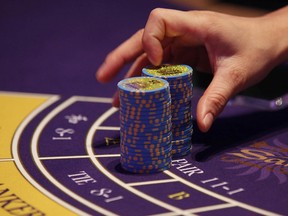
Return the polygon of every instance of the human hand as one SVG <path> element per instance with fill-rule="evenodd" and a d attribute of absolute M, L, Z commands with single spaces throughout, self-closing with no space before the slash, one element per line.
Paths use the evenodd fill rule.
<path fill-rule="evenodd" d="M 262 80 L 271 70 L 274 67 L 282 61 L 287 58 L 287 47 L 288 43 L 287 39 L 283 39 L 283 31 L 287 31 L 287 24 L 280 22 L 284 16 L 287 20 L 287 14 L 288 6 L 279 12 L 275 12 L 270 15 L 256 18 L 247 18 L 228 15 L 206 11 L 190 11 L 186 12 L 166 9 L 155 9 L 151 13 L 144 29 L 140 30 L 129 39 L 123 43 L 109 54 L 102 65 L 98 70 L 97 75 L 98 80 L 104 82 L 110 81 L 126 63 L 134 62 L 125 77 L 129 77 L 141 74 L 141 69 L 149 64 L 159 65 L 163 62 L 179 64 L 187 64 L 199 70 L 212 72 L 214 76 L 212 81 L 200 99 L 197 106 L 196 117 L 199 128 L 204 132 L 208 131 L 215 119 L 224 108 L 230 98 L 240 91 Z M 119 105 L 118 95 L 116 93 L 113 103 L 115 106 Z M 275 18 L 278 22 L 275 26 Z"/>

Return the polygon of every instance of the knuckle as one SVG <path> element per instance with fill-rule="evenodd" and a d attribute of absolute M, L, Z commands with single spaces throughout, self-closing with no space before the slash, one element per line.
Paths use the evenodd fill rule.
<path fill-rule="evenodd" d="M 224 95 L 218 92 L 219 93 L 215 93 L 211 95 L 209 99 L 210 99 L 211 103 L 215 106 L 216 109 L 214 110 L 218 110 L 218 113 L 213 113 L 216 115 L 220 112 L 222 111 L 226 104 L 229 99 Z"/>
<path fill-rule="evenodd" d="M 141 40 L 143 46 L 145 47 L 145 46 L 148 42 L 149 44 L 150 38 L 147 37 L 147 33 L 146 36 L 144 33 L 143 36 Z"/>
<path fill-rule="evenodd" d="M 104 61 L 107 64 L 113 65 L 116 64 L 125 64 L 125 58 L 123 56 L 119 56 L 118 52 L 115 50 L 113 51 L 112 51 L 109 53 L 107 55 Z"/>
<path fill-rule="evenodd" d="M 113 51 L 109 53 L 108 53 L 105 59 L 105 62 L 109 63 L 107 62 L 113 62 L 115 58 L 115 52 Z"/>
<path fill-rule="evenodd" d="M 144 31 L 143 27 L 142 29 L 139 29 L 135 34 L 136 38 L 142 38 Z"/>
<path fill-rule="evenodd" d="M 231 86 L 234 86 L 235 93 L 240 90 L 244 88 L 247 78 L 245 76 L 245 72 L 244 74 L 243 70 L 239 69 L 232 69 L 229 73 L 229 79 L 231 83 Z"/>
<path fill-rule="evenodd" d="M 219 14 L 217 12 L 201 10 L 193 10 L 188 12 L 189 13 L 193 16 L 193 19 L 197 19 L 198 22 L 205 26 L 206 26 L 207 23 L 207 26 L 213 26 L 214 23 L 217 23 L 218 17 L 219 19 Z"/>
<path fill-rule="evenodd" d="M 160 8 L 157 8 L 153 9 L 150 13 L 149 18 L 155 19 L 154 18 L 156 19 L 160 17 L 162 17 L 163 11 L 166 9 Z"/>

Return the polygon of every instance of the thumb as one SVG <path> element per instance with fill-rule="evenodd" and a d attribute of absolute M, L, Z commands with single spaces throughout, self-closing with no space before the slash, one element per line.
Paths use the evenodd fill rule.
<path fill-rule="evenodd" d="M 239 82 L 235 81 L 238 79 L 233 79 L 229 74 L 225 73 L 215 73 L 214 77 L 210 84 L 198 102 L 196 114 L 197 118 L 197 122 L 199 129 L 203 132 L 207 132 L 212 125 L 215 119 L 222 111 L 229 100 L 236 92 L 239 86 Z"/>

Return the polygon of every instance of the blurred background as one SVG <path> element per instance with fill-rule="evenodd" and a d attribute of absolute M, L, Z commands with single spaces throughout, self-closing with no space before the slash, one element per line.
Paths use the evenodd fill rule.
<path fill-rule="evenodd" d="M 229 14 L 240 16 L 244 16 L 253 17 L 260 16 L 270 12 L 278 9 L 287 5 L 288 1 L 284 0 L 275 0 L 273 1 L 267 0 L 204 0 L 166 0 L 169 2 L 180 5 L 191 9 L 208 10 Z M 280 97 L 288 93 L 288 64 L 278 65 L 267 78 L 257 85 L 242 92 L 240 94 L 245 96 L 249 96 L 265 100 L 268 100 L 267 103 L 270 103 L 271 100 L 276 100 Z M 205 89 L 210 82 L 213 76 L 205 73 L 195 73 L 194 79 L 195 86 Z"/>
<path fill-rule="evenodd" d="M 30 92 L 69 95 L 81 95 L 111 97 L 115 91 L 117 82 L 122 79 L 129 66 L 125 67 L 113 81 L 107 85 L 98 83 L 95 78 L 95 72 L 104 60 L 106 55 L 118 45 L 144 26 L 151 10 L 158 7 L 185 10 L 195 9 L 215 11 L 242 16 L 258 16 L 286 5 L 288 1 L 280 0 L 269 1 L 265 0 L 258 1 L 252 0 L 148 0 L 143 1 L 123 0 L 40 0 L 0 0 L 0 90 L 5 91 Z M 241 94 L 268 100 L 272 100 L 287 93 L 288 74 L 287 64 L 278 66 L 263 82 Z M 194 81 L 195 86 L 203 89 L 210 83 L 211 75 L 195 72 Z M 101 84 L 101 92 L 98 91 Z"/>

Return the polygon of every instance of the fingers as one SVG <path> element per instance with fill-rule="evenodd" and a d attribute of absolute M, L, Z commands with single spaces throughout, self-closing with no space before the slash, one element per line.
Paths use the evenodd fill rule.
<path fill-rule="evenodd" d="M 178 44 L 179 46 L 182 45 L 196 46 L 201 44 L 202 40 L 199 29 L 200 26 L 197 18 L 190 15 L 190 13 L 181 11 L 165 9 L 155 9 L 151 12 L 146 24 L 142 40 L 143 48 L 145 51 L 150 62 L 154 65 L 160 65 L 163 59 L 163 51 L 166 46 L 174 42 Z"/>
<path fill-rule="evenodd" d="M 130 38 L 123 43 L 110 53 L 107 56 L 103 64 L 101 65 L 96 73 L 96 77 L 98 81 L 103 82 L 107 82 L 113 79 L 121 69 L 122 67 L 128 63 L 132 62 L 134 60 L 143 53 L 142 43 L 141 42 L 143 31 L 144 30 L 140 30 L 136 33 Z"/>
<path fill-rule="evenodd" d="M 148 58 L 147 60 L 147 56 L 145 53 L 143 54 L 137 58 L 130 68 L 128 72 L 126 73 L 125 78 L 128 78 L 134 76 L 140 76 L 143 68 L 147 66 L 149 63 L 150 65 Z"/>
<path fill-rule="evenodd" d="M 131 77 L 134 76 L 140 76 L 141 74 L 142 68 L 143 68 L 149 64 L 149 62 L 147 58 L 146 54 L 142 54 L 141 56 L 137 58 L 135 62 L 134 62 L 125 76 L 125 78 Z M 120 103 L 119 98 L 119 93 L 117 90 L 113 97 L 112 105 L 115 107 L 119 107 Z"/>
<path fill-rule="evenodd" d="M 120 92 L 116 91 L 113 97 L 112 104 L 112 106 L 117 107 L 119 107 L 120 106 L 119 93 Z"/>
<path fill-rule="evenodd" d="M 215 119 L 222 111 L 231 97 L 235 95 L 238 92 L 243 89 L 245 82 L 244 75 L 239 71 L 228 71 L 226 72 L 218 71 L 215 75 L 213 79 L 201 98 L 198 102 L 196 114 L 197 118 L 197 122 L 199 129 L 203 132 L 207 132 L 212 125 Z"/>
<path fill-rule="evenodd" d="M 157 65 L 161 64 L 163 57 L 163 48 L 172 43 L 180 45 L 187 44 L 190 46 L 196 46 L 201 44 L 201 40 L 198 34 L 201 32 L 199 26 L 203 27 L 203 23 L 198 22 L 196 16 L 197 13 L 193 13 L 194 19 L 191 19 L 190 13 L 180 11 L 164 9 L 156 9 L 151 12 L 144 30 L 140 30 L 130 38 L 123 43 L 113 51 L 108 54 L 103 64 L 99 68 L 96 74 L 96 78 L 101 82 L 107 82 L 113 79 L 125 64 L 132 62 L 145 52 L 148 58 L 152 64 Z M 133 74 L 131 69 L 131 72 L 128 76 Z"/>

